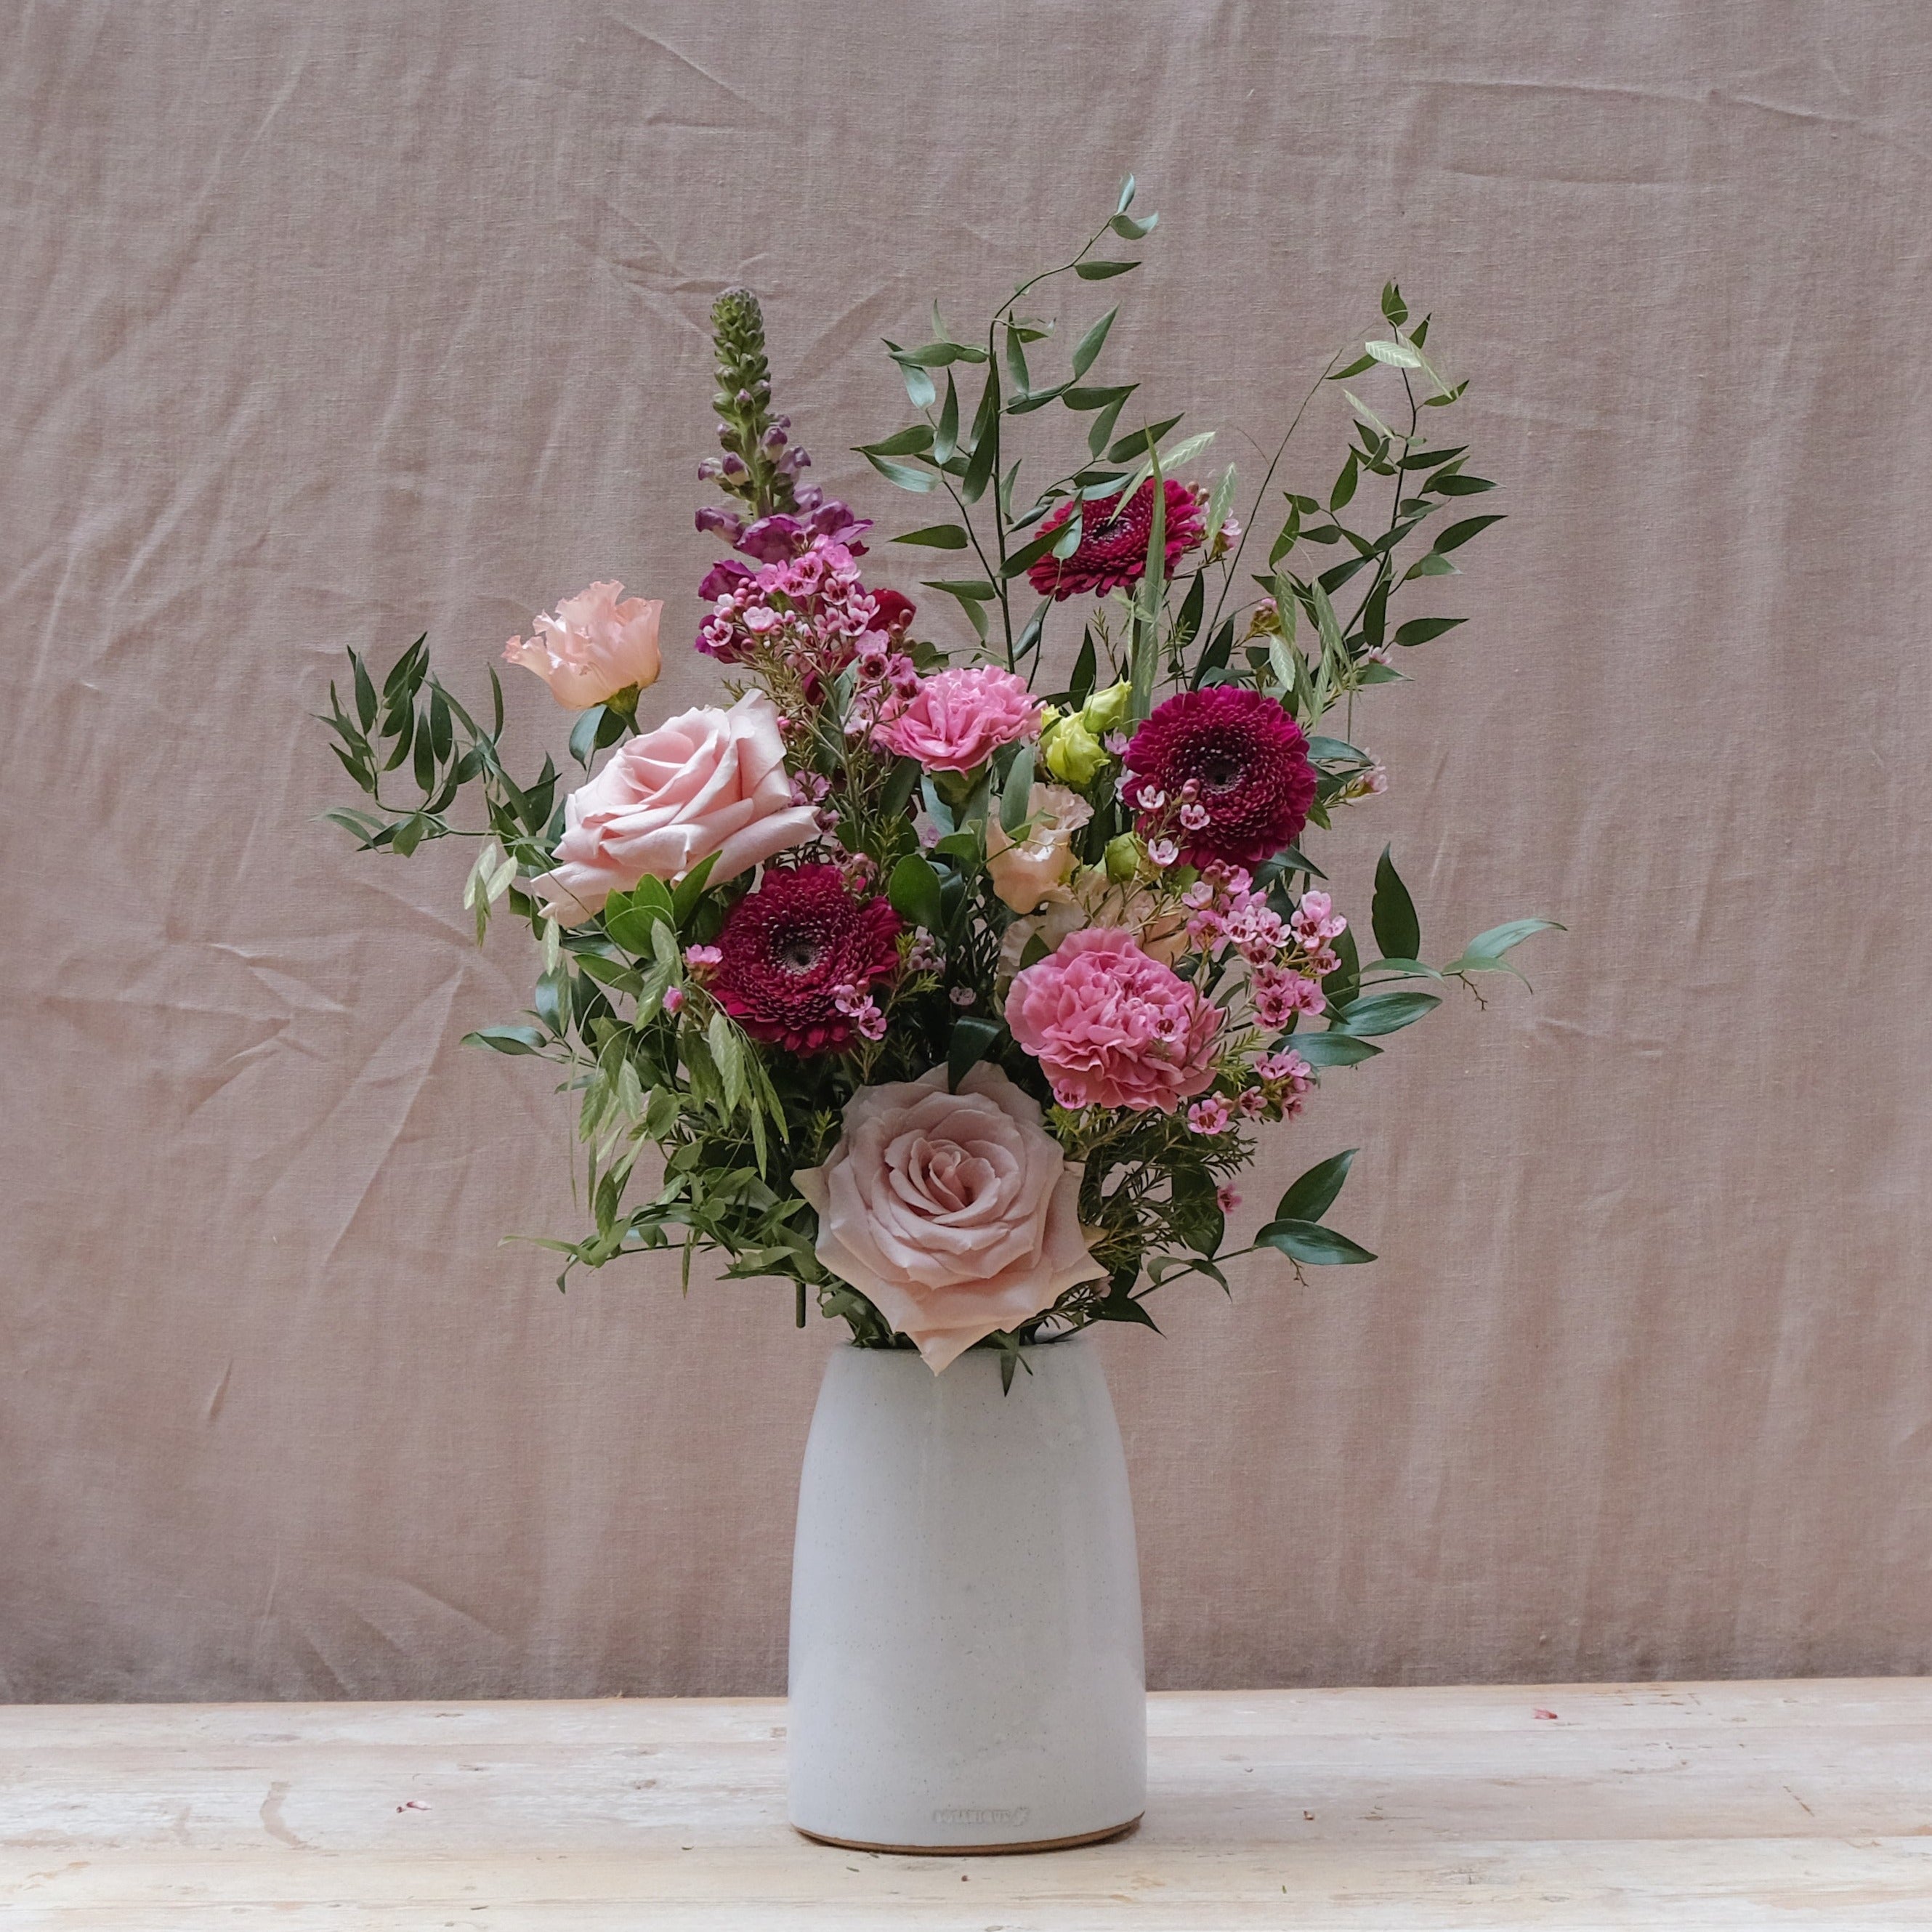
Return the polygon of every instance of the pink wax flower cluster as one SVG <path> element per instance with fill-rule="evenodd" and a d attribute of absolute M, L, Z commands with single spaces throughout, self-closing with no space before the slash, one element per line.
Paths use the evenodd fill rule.
<path fill-rule="evenodd" d="M 1052 956 L 1017 974 L 1007 997 L 1004 1013 L 1016 1042 L 1038 1060 L 1061 1106 L 1076 1109 L 1094 1106 L 1168 1112 L 1206 1089 L 1214 1081 L 1214 1044 L 1225 1016 L 1170 968 L 1146 954 L 1131 934 L 1116 929 L 1088 928 L 1070 934 Z"/>
<path fill-rule="evenodd" d="M 801 554 L 764 564 L 754 571 L 728 558 L 714 566 L 700 587 L 700 594 L 713 602 L 712 613 L 700 628 L 695 647 L 722 662 L 736 664 L 763 660 L 784 664 L 802 678 L 821 680 L 835 675 L 852 661 L 868 634 L 887 634 L 896 610 L 864 586 L 856 558 L 845 544 L 815 537 Z"/>
<path fill-rule="evenodd" d="M 947 668 L 922 680 L 911 695 L 891 703 L 873 734 L 874 742 L 894 755 L 914 758 L 926 771 L 969 772 L 976 770 L 1004 746 L 1039 735 L 1042 712 L 1024 680 L 1003 668 L 982 666 Z"/>

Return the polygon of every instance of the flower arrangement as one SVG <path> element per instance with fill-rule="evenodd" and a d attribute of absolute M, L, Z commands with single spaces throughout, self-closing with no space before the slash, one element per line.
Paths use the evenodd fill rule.
<path fill-rule="evenodd" d="M 500 904 L 530 925 L 543 958 L 526 1020 L 470 1036 L 496 1052 L 550 1060 L 574 1096 L 594 1228 L 559 1248 L 569 1270 L 667 1246 L 722 1251 L 730 1276 L 783 1276 L 866 1346 L 916 1346 L 936 1372 L 970 1346 L 998 1348 L 1009 1380 L 1022 1346 L 1104 1320 L 1152 1324 L 1147 1297 L 1180 1276 L 1224 1280 L 1224 1223 L 1261 1126 L 1294 1118 L 1328 1071 L 1358 1065 L 1441 1003 L 1442 983 L 1498 970 L 1545 919 L 1498 926 L 1441 968 L 1424 964 L 1414 904 L 1385 849 L 1370 897 L 1371 958 L 1302 840 L 1386 786 L 1382 766 L 1354 742 L 1357 700 L 1461 617 L 1390 618 L 1398 591 L 1456 572 L 1451 554 L 1499 518 L 1454 511 L 1494 486 L 1423 428 L 1462 398 L 1394 284 L 1382 292 L 1379 330 L 1318 376 L 1238 521 L 1234 468 L 1190 481 L 1210 442 L 1171 417 L 1120 429 L 1137 385 L 1096 375 L 1117 311 L 1091 321 L 1051 374 L 1039 369 L 1060 332 L 1023 306 L 1046 289 L 1107 281 L 1139 266 L 1096 251 L 1148 236 L 1129 178 L 1114 212 L 1072 258 L 1022 284 L 980 330 L 886 349 L 903 380 L 912 421 L 860 450 L 885 484 L 950 506 L 893 544 L 962 560 L 963 572 L 924 580 L 938 604 L 866 580 L 871 521 L 801 479 L 810 460 L 775 411 L 760 305 L 736 289 L 714 304 L 719 450 L 698 471 L 724 497 L 696 515 L 730 550 L 704 578 L 695 648 L 725 669 L 730 700 L 649 723 L 640 698 L 659 675 L 662 604 L 594 584 L 505 650 L 576 716 L 568 752 L 585 778 L 563 797 L 554 760 L 520 783 L 503 761 L 501 683 L 486 728 L 432 675 L 420 638 L 380 682 L 354 650 L 348 702 L 330 692 L 334 749 L 373 806 L 329 813 L 368 849 L 403 854 L 449 835 L 480 841 L 464 893 L 482 940 Z M 1256 1240 L 1300 1266 L 1374 1258 L 1326 1222 L 1353 1150 L 1318 1161 L 1289 1187 Z M 1349 438 L 1334 483 L 1318 496 L 1275 489 L 1290 436 L 1322 387 L 1373 375 L 1391 392 L 1378 411 L 1344 386 Z M 1033 488 L 1050 422 L 1078 433 Z M 383 791 L 406 771 L 421 796 L 399 807 Z M 463 794 L 479 798 L 480 824 L 452 822 Z M 1262 562 L 1253 532 L 1280 506 Z"/>

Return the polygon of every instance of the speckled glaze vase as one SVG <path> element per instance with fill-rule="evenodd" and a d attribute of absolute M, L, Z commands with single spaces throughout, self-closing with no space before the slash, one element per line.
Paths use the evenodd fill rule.
<path fill-rule="evenodd" d="M 828 1362 L 802 1467 L 792 1586 L 788 1726 L 790 1821 L 806 1835 L 842 1846 L 916 1852 L 1007 1852 L 1087 1843 L 1121 1832 L 1141 1816 L 1145 1792 L 1145 1700 L 1140 1593 L 1130 1497 L 1118 1429 L 1097 1352 L 1077 1336 L 1028 1348 L 1004 1396 L 997 1353 L 972 1350 L 935 1377 L 916 1353 L 840 1348 Z"/>

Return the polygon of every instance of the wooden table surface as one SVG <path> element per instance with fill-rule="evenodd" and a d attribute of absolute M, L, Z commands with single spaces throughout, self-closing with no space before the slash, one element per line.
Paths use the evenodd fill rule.
<path fill-rule="evenodd" d="M 784 1822 L 784 1703 L 754 1700 L 0 1708 L 0 1924 L 8 1932 L 211 1932 L 217 1928 L 384 1932 L 488 1928 L 556 1932 L 961 1928 L 975 1932 L 1218 1932 L 1218 1928 L 1778 1928 L 1932 1929 L 1932 1678 L 1169 1694 L 1150 1699 L 1150 1791 L 1144 1825 L 1112 1845 L 1034 1856 L 917 1858 L 842 1852 L 802 1841 Z"/>

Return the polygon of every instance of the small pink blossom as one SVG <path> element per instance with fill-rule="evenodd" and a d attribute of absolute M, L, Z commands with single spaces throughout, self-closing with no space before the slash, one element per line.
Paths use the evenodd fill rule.
<path fill-rule="evenodd" d="M 1210 815 L 1205 808 L 1191 802 L 1182 806 L 1180 815 L 1180 823 L 1189 831 L 1197 831 L 1204 829 L 1210 823 Z"/>
<path fill-rule="evenodd" d="M 1211 1095 L 1192 1105 L 1187 1110 L 1186 1120 L 1190 1130 L 1199 1134 L 1212 1136 L 1226 1132 L 1230 1124 L 1230 1112 L 1226 1101 L 1219 1096 Z"/>
<path fill-rule="evenodd" d="M 1166 838 L 1157 838 L 1149 842 L 1147 848 L 1148 860 L 1156 868 L 1164 870 L 1174 866 L 1179 860 L 1179 850 L 1174 842 Z"/>
<path fill-rule="evenodd" d="M 685 949 L 683 958 L 687 968 L 696 971 L 716 967 L 722 962 L 722 955 L 719 948 L 712 945 L 694 944 Z"/>
<path fill-rule="evenodd" d="M 1241 1204 L 1242 1196 L 1231 1186 L 1223 1185 L 1217 1188 L 1216 1198 L 1217 1207 L 1224 1215 L 1233 1213 Z"/>
<path fill-rule="evenodd" d="M 976 994 L 974 988 L 963 985 L 955 985 L 949 989 L 949 999 L 955 1006 L 962 1009 L 971 1007 L 976 1002 Z"/>
<path fill-rule="evenodd" d="M 1334 912 L 1329 894 L 1312 890 L 1304 896 L 1289 924 L 1296 938 L 1310 951 L 1340 934 L 1346 928 L 1347 920 Z"/>
<path fill-rule="evenodd" d="M 667 988 L 662 998 L 662 1009 L 667 1016 L 676 1017 L 686 1002 L 686 995 L 681 987 L 672 986 Z"/>
<path fill-rule="evenodd" d="M 1003 668 L 982 666 L 944 670 L 919 682 L 914 694 L 873 732 L 875 742 L 896 756 L 912 757 L 927 771 L 972 772 L 986 764 L 996 750 L 1006 745 L 1039 735 L 1041 711 L 1024 680 Z"/>
<path fill-rule="evenodd" d="M 877 1042 L 884 1038 L 888 1029 L 887 1017 L 869 998 L 858 1010 L 854 1016 L 857 1030 L 868 1041 Z"/>

